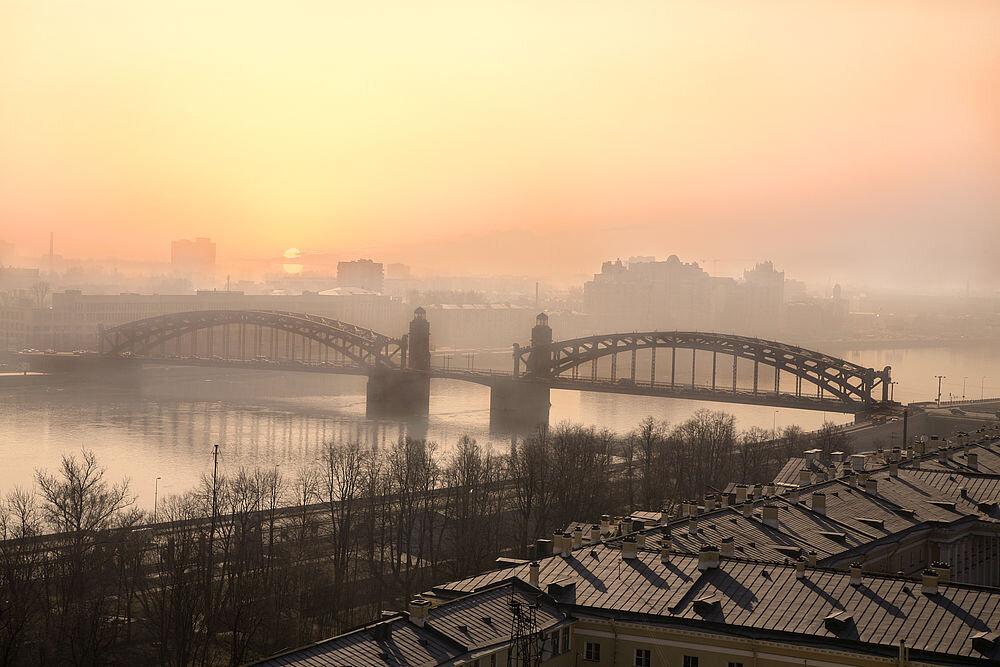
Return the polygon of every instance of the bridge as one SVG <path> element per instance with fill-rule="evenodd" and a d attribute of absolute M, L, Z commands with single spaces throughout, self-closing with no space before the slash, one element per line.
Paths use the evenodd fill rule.
<path fill-rule="evenodd" d="M 713 401 L 858 414 L 889 406 L 890 367 L 877 371 L 830 355 L 778 342 L 725 334 L 698 332 L 631 332 L 554 341 L 545 313 L 538 315 L 528 346 L 513 345 L 513 369 L 509 372 L 431 368 L 430 326 L 423 308 L 416 308 L 407 335 L 393 337 L 337 320 L 308 314 L 276 311 L 210 310 L 168 314 L 100 330 L 96 363 L 133 368 L 142 363 L 154 363 L 367 375 L 367 403 L 369 416 L 427 415 L 432 377 L 479 383 L 491 387 L 491 421 L 502 427 L 547 423 L 551 388 Z M 57 361 L 38 354 L 30 361 L 32 370 L 56 370 Z"/>

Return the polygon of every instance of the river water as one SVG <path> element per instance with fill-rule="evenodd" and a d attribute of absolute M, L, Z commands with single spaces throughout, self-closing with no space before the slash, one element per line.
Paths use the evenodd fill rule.
<path fill-rule="evenodd" d="M 436 441 L 445 455 L 463 434 L 501 450 L 509 447 L 511 435 L 490 434 L 488 387 L 458 381 L 432 380 L 429 418 L 407 422 L 372 420 L 365 418 L 365 379 L 361 377 L 261 371 L 161 367 L 145 369 L 141 391 L 119 391 L 82 386 L 0 389 L 0 492 L 32 484 L 36 469 L 56 470 L 63 455 L 78 453 L 83 446 L 94 451 L 112 479 L 127 477 L 141 507 L 152 508 L 155 487 L 160 497 L 189 490 L 211 471 L 213 445 L 220 444 L 220 468 L 224 473 L 245 466 L 274 467 L 288 474 L 320 457 L 325 442 L 353 440 L 384 445 L 404 434 Z M 550 423 L 581 423 L 625 434 L 649 414 L 675 425 L 701 408 L 733 412 L 739 428 L 799 425 L 808 430 L 817 428 L 826 420 L 844 424 L 853 418 L 848 415 L 716 403 L 570 391 L 552 391 Z M 1000 345 L 959 349 L 938 347 L 826 351 L 873 368 L 893 365 L 896 401 L 933 400 L 937 390 L 935 375 L 945 375 L 943 395 L 960 397 L 964 377 L 967 397 L 1000 396 L 1000 349 Z"/>

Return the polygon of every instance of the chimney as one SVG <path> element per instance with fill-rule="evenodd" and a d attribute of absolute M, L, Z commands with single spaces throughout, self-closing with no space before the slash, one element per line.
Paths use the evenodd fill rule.
<path fill-rule="evenodd" d="M 540 538 L 535 541 L 536 551 L 537 558 L 544 558 L 553 555 L 553 541 L 548 539 Z"/>
<path fill-rule="evenodd" d="M 716 505 L 716 500 L 715 496 L 710 494 L 705 496 L 704 504 L 706 512 L 710 512 L 714 510 Z"/>
<path fill-rule="evenodd" d="M 813 568 L 817 566 L 817 551 L 809 551 L 807 555 L 807 563 L 809 567 Z"/>
<path fill-rule="evenodd" d="M 861 583 L 861 574 L 862 570 L 860 562 L 852 562 L 849 567 L 850 577 L 850 584 L 853 586 L 859 586 Z"/>
<path fill-rule="evenodd" d="M 699 553 L 698 569 L 702 571 L 719 567 L 719 548 L 712 546 L 703 546 Z"/>
<path fill-rule="evenodd" d="M 804 452 L 805 456 L 805 462 L 806 466 L 810 466 L 814 465 L 816 461 L 817 453 L 821 451 L 817 449 L 812 449 Z"/>
<path fill-rule="evenodd" d="M 698 521 L 696 517 L 693 516 L 688 519 L 688 531 L 690 535 L 696 535 L 698 531 Z"/>
<path fill-rule="evenodd" d="M 610 516 L 606 514 L 601 516 L 600 531 L 600 535 L 604 536 L 608 535 L 611 531 L 610 526 Z"/>
<path fill-rule="evenodd" d="M 538 561 L 532 561 L 529 566 L 529 582 L 532 586 L 539 587 L 539 579 L 540 569 Z"/>
<path fill-rule="evenodd" d="M 822 515 L 826 515 L 826 495 L 823 493 L 817 492 L 812 494 L 812 510 Z"/>
<path fill-rule="evenodd" d="M 636 537 L 637 545 L 637 549 L 645 549 L 646 547 L 647 537 L 645 533 L 638 533 Z"/>
<path fill-rule="evenodd" d="M 917 454 L 923 455 L 926 451 L 926 443 L 922 440 L 918 440 L 914 444 L 914 448 Z"/>
<path fill-rule="evenodd" d="M 582 547 L 583 541 L 583 528 L 581 525 L 577 525 L 574 529 L 572 537 L 573 543 L 573 548 L 578 548 Z"/>
<path fill-rule="evenodd" d="M 851 474 L 848 478 L 848 484 L 850 488 L 857 488 L 858 479 L 857 475 Z"/>
<path fill-rule="evenodd" d="M 661 539 L 661 552 L 660 559 L 662 564 L 668 564 L 670 561 L 670 541 L 669 537 L 665 536 Z"/>
<path fill-rule="evenodd" d="M 944 561 L 933 561 L 931 565 L 930 569 L 934 570 L 937 574 L 941 583 L 945 583 L 950 582 L 951 567 L 949 562 Z"/>
<path fill-rule="evenodd" d="M 800 556 L 795 562 L 795 575 L 797 579 L 801 579 L 805 577 L 806 559 Z"/>
<path fill-rule="evenodd" d="M 865 484 L 865 490 L 870 494 L 874 495 L 878 495 L 877 480 L 875 477 L 870 477 Z"/>
<path fill-rule="evenodd" d="M 743 515 L 746 519 L 752 517 L 753 513 L 754 506 L 752 502 L 746 502 L 742 504 L 743 511 Z"/>
<path fill-rule="evenodd" d="M 891 477 L 898 477 L 899 473 L 899 464 L 896 462 L 891 462 L 889 465 L 889 473 Z"/>
<path fill-rule="evenodd" d="M 573 534 L 568 532 L 564 532 L 562 536 L 562 542 L 563 548 L 561 554 L 563 558 L 569 558 L 571 555 L 573 544 Z"/>
<path fill-rule="evenodd" d="M 866 457 L 862 454 L 855 454 L 850 456 L 851 468 L 855 471 L 863 471 L 865 468 L 865 463 Z"/>
<path fill-rule="evenodd" d="M 733 557 L 735 553 L 735 548 L 734 539 L 731 535 L 723 538 L 721 542 L 720 553 L 723 556 L 729 557 Z"/>
<path fill-rule="evenodd" d="M 563 549 L 563 535 L 560 531 L 556 531 L 553 533 L 552 544 L 552 549 L 553 555 L 558 555 L 562 553 Z"/>
<path fill-rule="evenodd" d="M 898 463 L 901 458 L 901 451 L 899 447 L 895 447 L 891 450 L 890 457 L 890 462 Z"/>
<path fill-rule="evenodd" d="M 628 536 L 622 539 L 622 560 L 632 560 L 636 558 L 637 550 L 636 538 L 633 536 Z"/>
<path fill-rule="evenodd" d="M 799 492 L 798 488 L 794 488 L 789 490 L 788 497 L 789 502 L 793 504 L 798 504 L 799 500 Z"/>
<path fill-rule="evenodd" d="M 597 524 L 592 524 L 590 531 L 589 543 L 592 545 L 599 543 L 601 538 L 601 527 Z"/>
<path fill-rule="evenodd" d="M 859 484 L 863 486 L 867 481 L 870 475 L 866 472 L 861 472 L 858 474 L 858 478 Z"/>
<path fill-rule="evenodd" d="M 843 462 L 845 454 L 843 451 L 836 451 L 831 453 L 831 461 L 834 463 L 839 464 Z"/>
<path fill-rule="evenodd" d="M 747 486 L 744 484 L 739 484 L 735 486 L 736 499 L 737 503 L 741 503 L 747 501 Z"/>
<path fill-rule="evenodd" d="M 431 601 L 421 598 L 416 598 L 411 600 L 408 606 L 408 612 L 409 620 L 414 623 L 417 627 L 424 627 L 428 617 L 431 606 Z"/>
<path fill-rule="evenodd" d="M 978 453 L 974 452 L 969 452 L 966 456 L 966 461 L 968 466 L 974 470 L 978 470 Z"/>
<path fill-rule="evenodd" d="M 763 523 L 768 526 L 774 528 L 779 528 L 778 511 L 778 506 L 771 504 L 765 504 L 762 511 L 763 517 Z"/>
<path fill-rule="evenodd" d="M 938 462 L 943 464 L 947 462 L 948 459 L 947 450 L 941 446 L 938 450 Z"/>
<path fill-rule="evenodd" d="M 922 573 L 922 593 L 926 595 L 936 595 L 938 592 L 939 577 L 936 571 L 932 569 L 925 569 Z"/>
<path fill-rule="evenodd" d="M 764 494 L 767 496 L 773 496 L 775 493 L 775 485 L 772 483 L 770 483 L 764 486 Z"/>

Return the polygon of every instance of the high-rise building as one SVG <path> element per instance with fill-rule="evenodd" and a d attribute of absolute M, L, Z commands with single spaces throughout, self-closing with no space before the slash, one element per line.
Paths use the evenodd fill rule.
<path fill-rule="evenodd" d="M 785 284 L 784 272 L 775 270 L 771 261 L 766 261 L 757 264 L 752 270 L 745 270 L 743 290 L 744 298 L 744 309 L 747 323 L 755 333 L 774 334 L 781 330 Z"/>
<path fill-rule="evenodd" d="M 377 263 L 370 259 L 361 259 L 353 261 L 343 261 L 338 263 L 337 282 L 342 287 L 356 287 L 379 293 L 383 290 L 384 269 L 382 263 Z"/>
<path fill-rule="evenodd" d="M 190 278 L 203 286 L 205 282 L 213 282 L 215 275 L 216 253 L 216 244 L 207 238 L 200 237 L 193 240 L 179 240 L 171 242 L 171 265 L 174 273 Z"/>

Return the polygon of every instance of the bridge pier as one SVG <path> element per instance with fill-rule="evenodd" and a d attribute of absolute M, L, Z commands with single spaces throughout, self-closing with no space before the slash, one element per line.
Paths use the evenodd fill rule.
<path fill-rule="evenodd" d="M 426 372 L 385 368 L 373 368 L 369 372 L 366 392 L 367 396 L 366 413 L 369 418 L 427 416 L 429 409 L 430 377 Z"/>
<path fill-rule="evenodd" d="M 533 430 L 539 427 L 548 425 L 550 406 L 550 388 L 546 384 L 523 380 L 500 378 L 491 384 L 490 401 L 490 423 L 491 431 L 504 432 Z"/>

